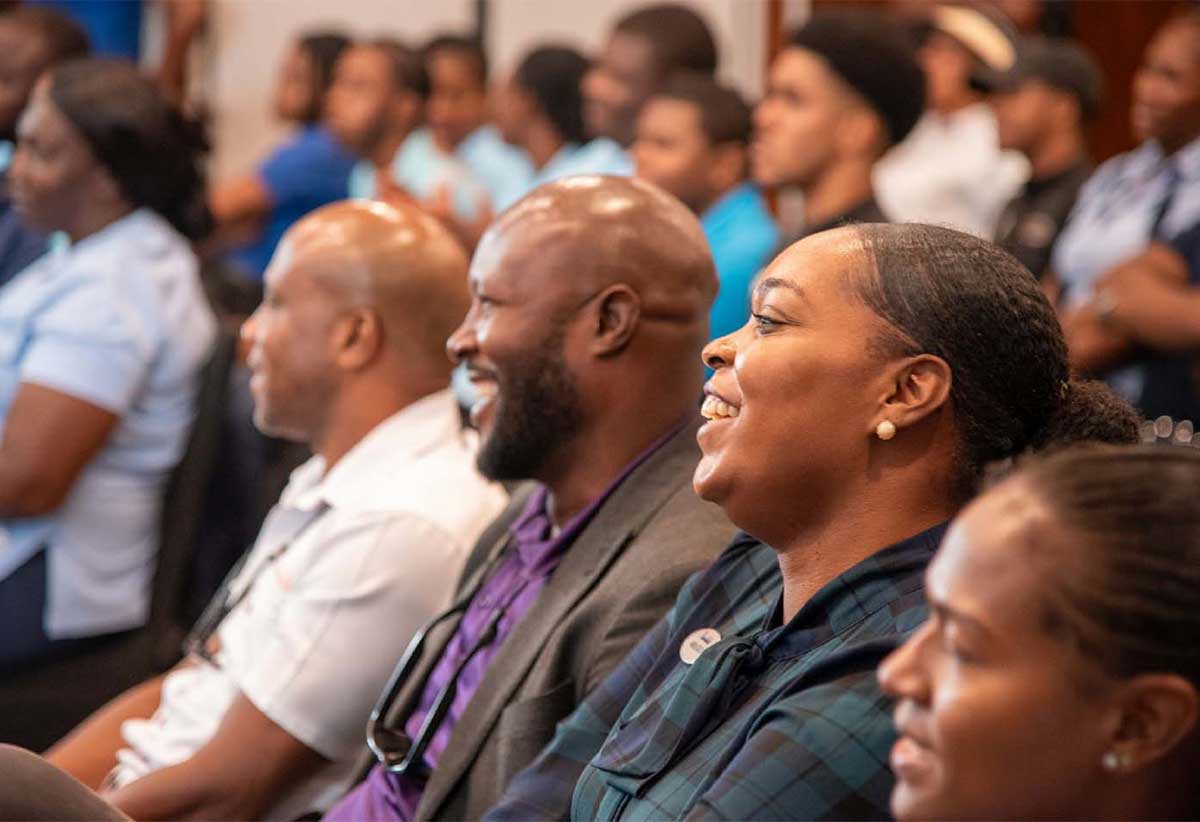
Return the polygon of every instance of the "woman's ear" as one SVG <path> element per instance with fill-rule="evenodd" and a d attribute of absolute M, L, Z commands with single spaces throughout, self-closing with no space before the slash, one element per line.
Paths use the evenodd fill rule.
<path fill-rule="evenodd" d="M 886 378 L 887 392 L 883 398 L 879 419 L 872 424 L 877 425 L 885 420 L 890 422 L 898 429 L 908 428 L 942 408 L 948 400 L 952 384 L 951 367 L 941 358 L 928 353 L 898 361 Z"/>
<path fill-rule="evenodd" d="M 1112 723 L 1113 731 L 1103 764 L 1106 769 L 1117 772 L 1138 770 L 1165 758 L 1196 730 L 1200 701 L 1195 686 L 1178 674 L 1142 674 L 1122 684 L 1114 697 L 1118 718 Z"/>

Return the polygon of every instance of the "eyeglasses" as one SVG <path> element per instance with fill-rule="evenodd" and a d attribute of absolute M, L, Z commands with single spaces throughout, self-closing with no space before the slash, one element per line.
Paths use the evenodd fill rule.
<path fill-rule="evenodd" d="M 192 656 L 219 668 L 212 645 L 213 638 L 223 622 L 245 599 L 264 573 L 314 524 L 331 508 L 323 502 L 288 540 L 274 550 L 262 563 L 254 575 L 240 590 L 236 595 L 232 594 L 233 584 L 239 577 L 253 551 L 248 551 L 227 575 L 219 590 L 210 601 L 183 642 L 182 648 L 185 657 Z"/>
<path fill-rule="evenodd" d="M 428 634 L 441 623 L 465 612 L 476 595 L 491 576 L 505 552 L 499 550 L 489 561 L 473 589 L 450 608 L 430 620 L 414 635 L 381 696 L 372 710 L 367 724 L 366 737 L 368 746 L 378 762 L 389 773 L 424 778 L 429 770 L 424 758 L 425 751 L 443 722 L 455 698 L 459 679 L 471 660 L 495 640 L 501 619 L 524 585 L 520 586 L 489 613 L 485 626 L 467 654 L 455 666 L 448 681 L 438 692 L 414 740 L 402 729 L 389 728 L 385 723 L 395 701 L 420 659 Z M 436 666 L 435 662 L 426 674 L 426 683 Z"/>

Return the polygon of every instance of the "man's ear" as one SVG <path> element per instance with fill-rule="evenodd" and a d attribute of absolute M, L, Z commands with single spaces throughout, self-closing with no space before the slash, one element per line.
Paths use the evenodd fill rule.
<path fill-rule="evenodd" d="M 952 373 L 948 364 L 942 358 L 929 354 L 923 354 L 898 361 L 885 376 L 885 391 L 877 419 L 872 421 L 872 431 L 883 421 L 889 421 L 899 430 L 914 425 L 943 407 L 948 400 L 952 385 Z"/>
<path fill-rule="evenodd" d="M 1195 687 L 1179 674 L 1142 674 L 1120 685 L 1114 699 L 1116 718 L 1112 723 L 1108 751 L 1113 754 L 1117 772 L 1137 770 L 1160 761 L 1178 748 L 1181 742 L 1196 730 L 1200 701 Z"/>
<path fill-rule="evenodd" d="M 383 328 L 381 320 L 377 312 L 369 308 L 358 308 L 347 312 L 335 322 L 333 342 L 336 350 L 335 362 L 345 370 L 358 370 L 369 364 L 377 355 L 383 344 Z"/>
<path fill-rule="evenodd" d="M 618 354 L 627 346 L 636 331 L 641 315 L 641 299 L 637 292 L 627 285 L 620 283 L 609 286 L 592 299 L 590 322 L 592 337 L 590 348 L 594 355 L 602 357 Z"/>

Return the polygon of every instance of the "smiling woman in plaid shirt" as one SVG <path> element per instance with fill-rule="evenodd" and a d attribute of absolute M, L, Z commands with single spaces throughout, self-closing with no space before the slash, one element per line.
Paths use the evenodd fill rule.
<path fill-rule="evenodd" d="M 563 817 L 602 819 L 716 818 L 755 819 L 878 818 L 886 815 L 893 778 L 886 761 L 895 738 L 886 701 L 875 680 L 874 668 L 926 615 L 921 578 L 948 520 L 973 491 L 983 465 L 1056 440 L 1082 436 L 1129 442 L 1136 437 L 1137 417 L 1101 389 L 1069 387 L 1065 347 L 1055 315 L 1027 271 L 1005 252 L 965 234 L 929 226 L 871 224 L 817 234 L 790 247 L 765 271 L 754 292 L 752 320 L 738 332 L 710 343 L 703 357 L 715 373 L 707 387 L 695 488 L 746 531 L 710 568 L 690 580 L 671 611 L 611 677 L 561 726 L 553 743 L 513 784 L 491 818 Z"/>

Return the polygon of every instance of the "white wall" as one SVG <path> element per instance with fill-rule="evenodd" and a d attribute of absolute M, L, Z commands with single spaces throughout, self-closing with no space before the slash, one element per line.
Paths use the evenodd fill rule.
<path fill-rule="evenodd" d="M 208 68 L 205 95 L 214 114 L 212 132 L 214 144 L 213 179 L 250 169 L 280 139 L 283 127 L 273 121 L 270 104 L 275 74 L 288 44 L 301 32 L 316 26 L 336 26 L 355 36 L 371 37 L 392 36 L 414 43 L 444 29 L 469 30 L 475 25 L 473 0 L 284 0 L 217 0 L 212 6 L 206 50 Z"/>

